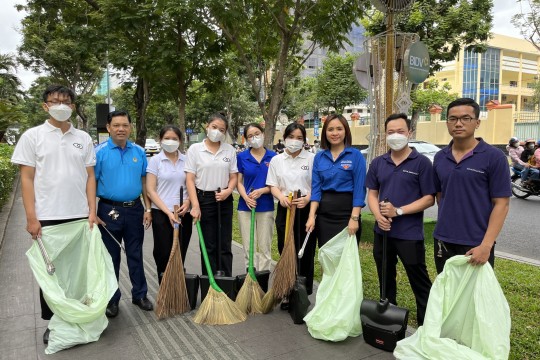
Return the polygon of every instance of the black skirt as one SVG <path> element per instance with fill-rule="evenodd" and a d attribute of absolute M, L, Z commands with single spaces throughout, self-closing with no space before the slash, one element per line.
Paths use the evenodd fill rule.
<path fill-rule="evenodd" d="M 326 191 L 322 193 L 321 201 L 320 201 L 317 213 L 316 225 L 318 244 L 319 248 L 339 233 L 348 226 L 351 217 L 353 198 L 353 194 L 348 192 L 344 193 Z M 359 228 L 356 234 L 357 242 L 359 242 L 361 233 L 361 222 L 359 219 Z"/>

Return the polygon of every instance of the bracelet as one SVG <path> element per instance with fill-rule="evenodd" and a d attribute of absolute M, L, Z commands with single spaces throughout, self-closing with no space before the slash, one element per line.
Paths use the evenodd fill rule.
<path fill-rule="evenodd" d="M 147 213 L 151 213 L 151 209 L 146 209 L 145 212 Z"/>
<path fill-rule="evenodd" d="M 354 221 L 358 221 L 360 218 L 360 216 L 351 216 L 351 219 Z"/>

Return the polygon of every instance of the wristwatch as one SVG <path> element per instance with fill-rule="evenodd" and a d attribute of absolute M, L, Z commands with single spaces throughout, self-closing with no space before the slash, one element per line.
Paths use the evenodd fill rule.
<path fill-rule="evenodd" d="M 360 217 L 361 216 L 351 216 L 351 219 L 354 221 L 359 221 Z"/>
<path fill-rule="evenodd" d="M 151 213 L 151 209 L 146 209 L 145 212 L 150 213 Z"/>
<path fill-rule="evenodd" d="M 403 211 L 401 207 L 397 208 L 396 207 L 396 212 L 397 216 L 401 216 L 403 215 Z"/>

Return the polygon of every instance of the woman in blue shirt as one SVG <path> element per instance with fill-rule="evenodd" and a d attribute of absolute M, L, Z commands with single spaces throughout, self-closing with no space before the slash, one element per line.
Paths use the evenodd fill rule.
<path fill-rule="evenodd" d="M 346 119 L 341 115 L 330 115 L 324 123 L 322 131 L 321 148 L 325 150 L 318 153 L 315 157 L 313 168 L 310 212 L 306 226 L 306 231 L 312 231 L 316 228 L 319 247 L 321 247 L 328 241 L 347 227 L 350 235 L 355 235 L 359 242 L 361 232 L 360 213 L 361 209 L 365 204 L 365 187 L 366 165 L 363 155 L 356 149 L 352 147 L 352 138 L 350 129 Z"/>
<path fill-rule="evenodd" d="M 259 124 L 252 123 L 245 126 L 244 135 L 247 140 L 248 150 L 241 152 L 237 155 L 238 177 L 238 183 L 237 188 L 240 195 L 238 210 L 239 228 L 242 236 L 245 255 L 245 263 L 247 269 L 249 262 L 250 228 L 251 222 L 251 209 L 256 208 L 255 231 L 255 250 L 258 244 L 258 251 L 254 261 L 255 267 L 259 270 L 271 270 L 271 248 L 273 233 L 274 215 L 274 201 L 269 187 L 266 182 L 270 160 L 277 154 L 263 147 L 264 140 L 263 129 Z"/>

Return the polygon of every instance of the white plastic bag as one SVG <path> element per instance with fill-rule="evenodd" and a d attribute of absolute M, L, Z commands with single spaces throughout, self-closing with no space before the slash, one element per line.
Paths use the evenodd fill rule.
<path fill-rule="evenodd" d="M 52 276 L 47 273 L 44 261 L 35 241 L 26 254 L 37 282 L 42 290 L 46 301 L 54 314 L 48 325 L 50 332 L 48 346 L 45 351 L 47 355 L 75 345 L 97 341 L 108 323 L 105 313 L 108 302 L 115 292 L 118 286 L 111 258 L 101 239 L 100 232 L 96 224 L 90 232 L 87 219 L 53 226 L 49 226 L 42 229 L 42 241 L 56 270 Z"/>
<path fill-rule="evenodd" d="M 362 333 L 360 317 L 360 305 L 363 299 L 362 278 L 358 248 L 355 235 L 350 237 L 346 228 L 319 249 L 319 261 L 323 270 L 323 276 L 316 295 L 316 305 L 304 318 L 311 336 L 315 338 L 330 341 L 341 341 L 350 336 L 355 337 Z"/>
<path fill-rule="evenodd" d="M 462 256 L 454 256 L 446 262 L 443 272 L 438 275 L 431 289 L 423 327 L 419 327 L 415 334 L 398 342 L 394 355 L 399 359 L 428 359 L 432 360 L 481 359 L 503 360 L 508 358 L 510 347 L 510 331 L 511 323 L 509 307 L 501 288 L 489 263 L 481 266 L 475 266 L 468 264 L 468 257 Z"/>

